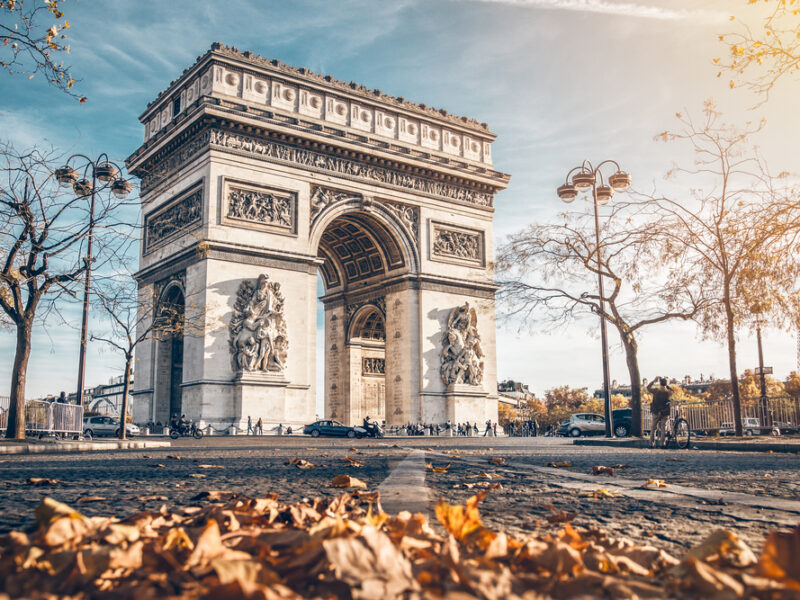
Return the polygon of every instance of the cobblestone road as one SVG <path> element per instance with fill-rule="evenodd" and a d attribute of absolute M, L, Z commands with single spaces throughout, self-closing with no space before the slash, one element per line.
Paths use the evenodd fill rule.
<path fill-rule="evenodd" d="M 497 473 L 502 489 L 492 490 L 481 508 L 486 524 L 521 533 L 557 527 L 546 520 L 552 509 L 578 513 L 574 523 L 586 527 L 597 526 L 640 541 L 644 540 L 674 553 L 699 541 L 710 530 L 721 527 L 733 529 L 757 549 L 768 530 L 800 523 L 800 455 L 788 454 L 691 451 L 657 451 L 573 446 L 566 440 L 548 438 L 528 439 L 482 438 L 404 438 L 375 441 L 264 437 L 260 438 L 206 438 L 200 441 L 178 440 L 170 450 L 126 451 L 74 455 L 6 456 L 0 458 L 0 531 L 30 526 L 34 509 L 45 494 L 74 505 L 86 514 L 124 514 L 174 503 L 197 503 L 191 499 L 203 490 L 224 489 L 254 496 L 276 491 L 284 500 L 339 493 L 329 485 L 334 475 L 347 472 L 365 481 L 371 490 L 378 486 L 401 464 L 426 471 L 419 479 L 428 489 L 427 497 L 461 501 L 478 491 L 454 486 L 481 481 L 481 472 Z M 438 466 L 452 463 L 446 474 L 426 470 L 422 460 L 403 462 L 412 448 L 425 451 L 425 460 Z M 591 475 L 592 465 L 621 465 L 612 477 Z M 649 478 L 662 479 L 670 486 L 662 490 L 645 490 L 638 487 Z M 602 500 L 582 495 L 603 487 L 622 495 Z M 37 488 L 26 483 L 29 477 L 52 478 L 61 483 Z M 316 468 L 304 470 L 285 463 L 296 456 L 316 464 Z M 342 458 L 355 455 L 365 467 L 348 468 Z M 567 461 L 571 466 L 557 469 L 547 468 L 548 462 Z M 489 457 L 504 457 L 504 465 L 489 465 Z M 106 499 L 80 504 L 80 499 L 96 495 Z M 407 502 L 416 502 L 413 489 Z"/>

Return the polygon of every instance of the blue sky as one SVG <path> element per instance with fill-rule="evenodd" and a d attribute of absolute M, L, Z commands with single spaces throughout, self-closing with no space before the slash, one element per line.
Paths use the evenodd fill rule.
<path fill-rule="evenodd" d="M 98 154 L 104 151 L 121 161 L 141 144 L 142 128 L 136 119 L 148 103 L 216 40 L 348 81 L 488 122 L 498 138 L 492 149 L 496 168 L 512 175 L 511 184 L 496 200 L 495 235 L 497 244 L 526 222 L 552 220 L 563 207 L 554 193 L 569 169 L 585 159 L 615 158 L 630 172 L 641 189 L 658 184 L 673 162 L 686 158 L 677 147 L 653 142 L 654 134 L 675 125 L 675 111 L 699 111 L 703 100 L 712 96 L 732 123 L 766 117 L 769 123 L 758 141 L 774 172 L 795 170 L 796 141 L 800 135 L 800 113 L 795 109 L 799 80 L 778 85 L 768 103 L 755 112 L 747 110 L 755 101 L 745 90 L 728 90 L 727 81 L 718 79 L 711 59 L 723 52 L 716 35 L 731 29 L 730 10 L 754 22 L 758 8 L 745 8 L 747 0 L 382 0 L 256 1 L 152 0 L 92 2 L 65 2 L 71 45 L 70 61 L 79 80 L 78 90 L 90 100 L 81 106 L 36 79 L 0 74 L 0 136 L 21 145 L 48 143 L 66 151 Z M 515 325 L 501 323 L 498 332 L 498 376 L 522 380 L 538 392 L 560 384 L 598 387 L 601 375 L 596 323 L 588 320 L 554 334 L 526 331 L 520 334 Z M 647 331 L 640 341 L 642 374 L 726 376 L 726 354 L 721 344 L 699 341 L 692 324 L 672 324 Z M 74 390 L 77 360 L 78 312 L 69 310 L 70 325 L 37 330 L 28 379 L 28 396 Z M 765 340 L 765 358 L 780 378 L 796 367 L 795 334 L 769 330 Z M 96 385 L 121 372 L 122 361 L 106 347 L 90 345 L 87 384 Z M 7 393 L 14 346 L 13 331 L 0 331 L 0 395 Z M 740 341 L 740 369 L 756 365 L 755 341 L 745 336 Z M 612 378 L 628 380 L 622 354 L 612 334 Z"/>

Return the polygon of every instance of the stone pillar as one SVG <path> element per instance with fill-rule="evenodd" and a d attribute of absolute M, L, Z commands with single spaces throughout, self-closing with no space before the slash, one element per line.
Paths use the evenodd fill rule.
<path fill-rule="evenodd" d="M 325 336 L 324 340 L 325 348 L 325 418 L 345 421 L 349 416 L 349 388 L 347 372 L 346 324 L 345 309 L 343 305 L 333 306 L 329 304 L 325 306 Z"/>
<path fill-rule="evenodd" d="M 420 390 L 420 359 L 421 361 L 419 326 L 419 292 L 408 285 L 398 290 L 392 290 L 386 294 L 386 356 L 385 370 L 386 392 L 386 418 L 387 426 L 419 422 L 422 418 L 422 412 Z"/>

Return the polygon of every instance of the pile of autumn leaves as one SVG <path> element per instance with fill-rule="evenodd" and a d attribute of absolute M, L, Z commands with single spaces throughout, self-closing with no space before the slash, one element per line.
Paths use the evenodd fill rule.
<path fill-rule="evenodd" d="M 567 524 L 561 532 L 517 539 L 482 526 L 477 506 L 487 492 L 471 497 L 463 507 L 439 501 L 435 513 L 444 530 L 435 531 L 422 516 L 402 512 L 394 517 L 381 512 L 377 492 L 357 491 L 334 497 L 284 505 L 276 497 L 248 498 L 229 492 L 204 492 L 195 498 L 197 505 L 156 512 L 140 512 L 124 519 L 85 516 L 66 505 L 46 497 L 36 511 L 38 530 L 30 535 L 15 531 L 0 538 L 0 585 L 10 597 L 132 598 L 137 599 L 174 597 L 256 600 L 306 598 L 533 598 L 609 597 L 796 598 L 800 596 L 800 531 L 770 534 L 759 559 L 730 532 L 718 531 L 679 560 L 655 548 L 612 539 L 597 531 L 579 531 Z"/>

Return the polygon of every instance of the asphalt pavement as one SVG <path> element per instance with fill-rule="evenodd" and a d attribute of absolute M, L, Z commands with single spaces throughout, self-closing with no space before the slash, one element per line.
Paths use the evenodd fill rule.
<path fill-rule="evenodd" d="M 67 503 L 88 515 L 124 515 L 143 510 L 158 510 L 162 504 L 198 504 L 197 495 L 209 490 L 229 490 L 256 497 L 275 492 L 286 501 L 341 492 L 330 485 L 333 476 L 346 473 L 364 481 L 369 489 L 380 489 L 389 510 L 406 509 L 430 514 L 437 498 L 459 503 L 480 490 L 490 491 L 480 510 L 486 525 L 521 534 L 560 527 L 547 519 L 554 514 L 571 514 L 575 526 L 600 528 L 677 553 L 694 544 L 715 528 L 731 528 L 758 550 L 769 529 L 788 528 L 800 522 L 800 455 L 791 453 L 648 450 L 633 448 L 573 446 L 571 440 L 548 438 L 441 438 L 433 437 L 362 440 L 265 437 L 208 437 L 201 440 L 179 439 L 169 449 L 123 450 L 66 455 L 24 455 L 0 457 L 0 532 L 32 526 L 34 509 L 46 494 Z M 592 475 L 592 466 L 613 467 L 614 475 Z M 28 483 L 29 477 L 56 481 L 40 485 Z M 649 479 L 662 481 L 667 487 L 643 486 Z M 300 469 L 295 458 L 314 465 Z M 355 458 L 362 466 L 354 466 L 344 457 Z"/>

